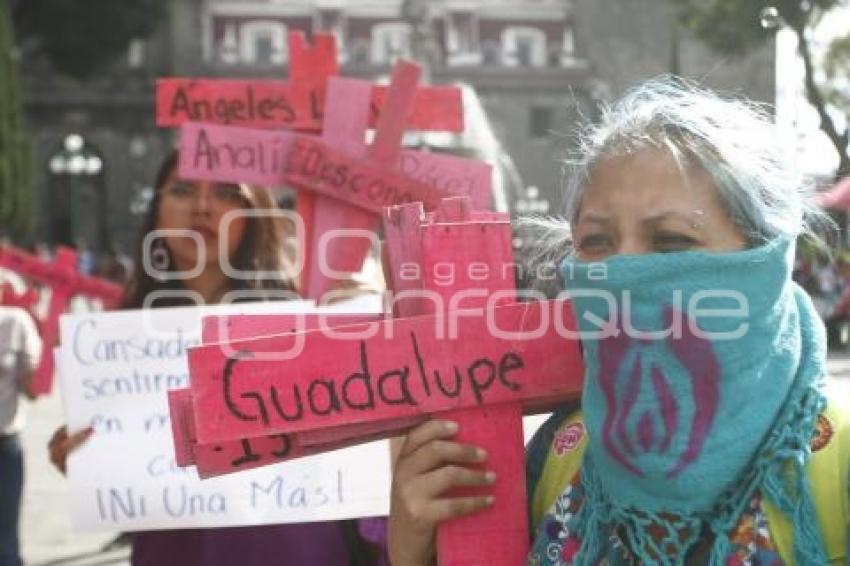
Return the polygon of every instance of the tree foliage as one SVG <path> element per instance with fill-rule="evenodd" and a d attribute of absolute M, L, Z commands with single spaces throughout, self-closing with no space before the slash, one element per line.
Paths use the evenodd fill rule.
<path fill-rule="evenodd" d="M 678 10 L 680 21 L 691 30 L 714 51 L 727 55 L 743 55 L 763 44 L 774 36 L 775 29 L 764 15 L 764 9 L 775 8 L 782 21 L 794 28 L 804 28 L 812 24 L 825 12 L 841 4 L 841 0 L 670 0 Z"/>
<path fill-rule="evenodd" d="M 7 3 L 3 2 L 0 6 L 0 83 L 0 224 L 5 232 L 23 232 L 31 228 L 33 217 L 34 190 L 31 143 L 22 122 L 20 89 L 18 80 L 11 21 Z"/>
<path fill-rule="evenodd" d="M 14 4 L 14 21 L 19 40 L 33 42 L 50 60 L 58 72 L 77 78 L 88 78 L 105 68 L 117 56 L 123 53 L 132 38 L 147 38 L 166 14 L 168 4 L 167 0 L 17 0 Z"/>
<path fill-rule="evenodd" d="M 806 96 L 819 114 L 821 130 L 827 135 L 835 147 L 840 159 L 838 175 L 850 173 L 850 151 L 847 128 L 840 130 L 828 111 L 830 103 L 846 110 L 850 109 L 850 97 L 846 94 L 850 83 L 850 36 L 833 42 L 824 61 L 824 76 L 827 82 L 819 84 L 816 79 L 819 75 L 816 61 L 811 48 L 810 32 L 813 26 L 832 9 L 843 4 L 847 0 L 670 0 L 677 10 L 681 22 L 712 50 L 722 55 L 735 56 L 744 55 L 770 40 L 778 25 L 786 25 L 793 30 L 798 40 L 798 50 L 804 63 Z"/>
<path fill-rule="evenodd" d="M 23 122 L 17 55 L 22 45 L 27 58 L 41 53 L 50 60 L 56 72 L 79 79 L 86 79 L 105 69 L 115 58 L 124 53 L 131 39 L 148 37 L 167 13 L 168 0 L 0 0 L 0 225 L 4 231 L 20 234 L 27 232 L 33 225 L 35 211 L 34 162 L 32 146 Z"/>
<path fill-rule="evenodd" d="M 826 80 L 825 93 L 827 100 L 835 106 L 842 109 L 846 115 L 850 116 L 850 34 L 832 40 L 825 57 L 823 68 Z"/>
<path fill-rule="evenodd" d="M 738 56 L 743 55 L 762 44 L 770 37 L 771 33 L 759 24 L 763 2 L 728 0 L 724 1 L 672 0 L 679 10 L 680 21 L 711 49 L 719 53 Z"/>

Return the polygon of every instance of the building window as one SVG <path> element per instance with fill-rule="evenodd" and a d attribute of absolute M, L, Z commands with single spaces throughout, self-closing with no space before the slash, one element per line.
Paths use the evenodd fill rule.
<path fill-rule="evenodd" d="M 409 57 L 411 53 L 411 25 L 401 22 L 387 22 L 373 26 L 372 31 L 371 59 L 374 64 L 378 65 L 393 64 L 399 57 Z"/>
<path fill-rule="evenodd" d="M 145 61 L 146 42 L 142 39 L 134 38 L 129 43 L 127 51 L 127 57 L 128 67 L 131 69 L 139 69 L 144 65 Z"/>
<path fill-rule="evenodd" d="M 278 65 L 287 63 L 288 53 L 286 39 L 287 28 L 283 23 L 270 21 L 252 21 L 241 25 L 241 57 L 243 61 L 250 64 L 269 65 Z"/>
<path fill-rule="evenodd" d="M 348 62 L 355 65 L 368 65 L 370 61 L 370 44 L 369 39 L 359 38 L 352 41 L 351 42 L 348 53 Z"/>
<path fill-rule="evenodd" d="M 502 49 L 498 42 L 492 41 L 486 41 L 482 43 L 482 61 L 484 65 L 495 66 L 502 64 Z"/>
<path fill-rule="evenodd" d="M 529 115 L 529 138 L 536 139 L 548 137 L 551 133 L 554 115 L 553 109 L 549 107 L 536 106 L 530 108 Z"/>
<path fill-rule="evenodd" d="M 470 12 L 453 12 L 449 11 L 446 15 L 446 43 L 449 64 L 455 65 L 474 64 L 480 64 L 482 57 L 479 47 L 479 43 L 477 22 L 474 14 Z"/>
<path fill-rule="evenodd" d="M 343 13 L 337 9 L 321 9 L 316 12 L 314 25 L 314 29 L 320 31 L 333 34 L 335 37 L 340 60 L 344 62 L 348 58 L 346 40 L 346 32 L 345 19 Z"/>
<path fill-rule="evenodd" d="M 227 64 L 234 64 L 238 62 L 240 58 L 236 27 L 234 24 L 226 24 L 224 29 L 222 41 L 219 50 L 219 54 L 221 61 Z"/>
<path fill-rule="evenodd" d="M 544 67 L 546 63 L 546 37 L 542 30 L 531 27 L 509 27 L 502 32 L 502 42 L 503 60 L 506 66 L 521 66 Z"/>
<path fill-rule="evenodd" d="M 575 56 L 575 40 L 574 35 L 573 28 L 568 26 L 564 29 L 563 40 L 563 47 L 562 45 L 563 53 L 567 56 Z"/>
<path fill-rule="evenodd" d="M 562 46 L 559 56 L 558 64 L 563 67 L 567 67 L 575 64 L 577 60 L 576 55 L 574 31 L 572 27 L 568 26 L 564 30 Z"/>

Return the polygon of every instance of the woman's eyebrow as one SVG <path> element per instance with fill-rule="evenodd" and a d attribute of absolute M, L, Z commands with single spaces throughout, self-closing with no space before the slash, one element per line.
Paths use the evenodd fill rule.
<path fill-rule="evenodd" d="M 577 224 L 589 223 L 606 225 L 610 224 L 610 219 L 603 215 L 592 213 L 584 213 L 580 215 Z"/>
<path fill-rule="evenodd" d="M 645 225 L 648 224 L 656 224 L 664 220 L 671 219 L 679 220 L 692 228 L 698 228 L 695 217 L 691 217 L 678 211 L 669 210 L 671 211 L 664 211 L 656 213 L 641 219 L 640 223 Z"/>

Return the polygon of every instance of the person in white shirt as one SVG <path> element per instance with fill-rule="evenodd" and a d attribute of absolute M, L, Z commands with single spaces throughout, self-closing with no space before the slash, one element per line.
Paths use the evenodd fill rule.
<path fill-rule="evenodd" d="M 33 319 L 25 310 L 17 307 L 0 306 L 0 566 L 20 566 L 22 562 L 20 557 L 18 532 L 24 471 L 22 450 L 19 435 L 24 425 L 24 405 L 19 401 L 22 394 L 31 398 L 30 387 L 32 376 L 40 358 L 42 343 Z"/>

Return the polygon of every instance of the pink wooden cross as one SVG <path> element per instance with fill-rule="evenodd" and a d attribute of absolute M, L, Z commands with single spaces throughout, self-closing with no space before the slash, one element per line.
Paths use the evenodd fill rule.
<path fill-rule="evenodd" d="M 205 444 L 198 443 L 193 411 L 191 407 L 191 388 L 168 391 L 172 430 L 175 449 L 175 462 L 180 466 L 194 466 L 202 479 L 267 465 L 326 451 L 326 446 L 302 446 L 294 443 L 288 434 L 275 434 L 256 438 Z M 214 343 L 227 342 L 267 335 L 278 335 L 287 331 L 296 332 L 368 321 L 379 320 L 379 315 L 322 314 L 299 313 L 295 314 L 211 316 L 203 318 L 202 343 Z"/>
<path fill-rule="evenodd" d="M 316 193 L 315 200 L 308 200 L 314 219 L 308 245 L 303 293 L 310 298 L 320 298 L 332 285 L 332 278 L 322 268 L 322 262 L 338 272 L 357 272 L 368 251 L 369 239 L 365 237 L 336 238 L 317 250 L 323 235 L 334 229 L 370 234 L 377 229 L 379 214 L 383 207 L 404 202 L 422 201 L 430 211 L 444 196 L 467 194 L 481 207 L 490 207 L 490 166 L 481 162 L 445 155 L 400 150 L 401 139 L 414 103 L 420 69 L 414 63 L 397 63 L 371 147 L 365 144 L 365 133 L 368 125 L 371 84 L 361 81 L 333 78 L 329 80 L 324 127 L 321 138 L 300 134 L 191 123 L 183 124 L 181 134 L 181 176 L 188 178 L 251 183 L 270 186 L 286 184 L 302 190 L 298 198 L 308 190 Z"/>
<path fill-rule="evenodd" d="M 17 292 L 13 285 L 8 282 L 3 282 L 0 286 L 0 304 L 6 306 L 22 308 L 30 314 L 37 326 L 40 326 L 40 322 L 36 314 L 35 310 L 39 301 L 40 295 L 38 291 L 32 287 L 27 287 L 25 291 L 21 293 Z"/>
<path fill-rule="evenodd" d="M 47 394 L 52 390 L 54 368 L 53 347 L 57 342 L 59 334 L 59 318 L 65 311 L 72 296 L 80 295 L 101 300 L 106 310 L 117 306 L 123 297 L 123 288 L 119 285 L 103 279 L 82 275 L 77 271 L 77 254 L 73 249 L 61 247 L 56 250 L 55 258 L 51 261 L 47 262 L 31 254 L 8 247 L 1 247 L 0 252 L 0 266 L 51 289 L 51 296 L 45 320 L 41 322 L 40 327 L 43 346 L 41 359 L 32 380 L 31 393 L 36 396 Z"/>
<path fill-rule="evenodd" d="M 157 123 L 162 126 L 176 126 L 188 121 L 301 131 L 321 131 L 324 122 L 332 131 L 324 131 L 323 138 L 329 144 L 351 155 L 365 153 L 363 130 L 380 122 L 389 97 L 387 87 L 367 87 L 363 101 L 363 125 L 356 122 L 337 109 L 340 104 L 346 109 L 354 108 L 350 99 L 336 97 L 334 101 L 326 102 L 327 80 L 338 73 L 335 41 L 333 35 L 317 34 L 313 48 L 308 47 L 301 32 L 291 32 L 288 38 L 290 57 L 290 82 L 274 81 L 170 78 L 157 81 Z M 357 230 L 367 230 L 375 226 L 372 217 L 323 196 L 302 191 L 296 203 L 297 211 L 305 225 L 305 240 L 300 247 L 304 254 L 306 270 L 302 272 L 301 287 L 305 296 L 317 299 L 331 286 L 330 278 L 324 277 L 312 251 L 329 228 Z M 422 130 L 442 130 L 457 132 L 463 129 L 461 92 L 454 87 L 422 87 L 411 93 L 406 121 L 410 128 Z M 368 252 L 368 240 L 360 237 L 333 240 L 327 248 L 328 265 L 340 272 L 357 272 Z M 424 174 L 440 165 L 413 158 L 405 161 L 405 171 L 410 172 L 411 167 Z M 360 117 L 360 108 L 353 110 Z"/>
<path fill-rule="evenodd" d="M 388 256 L 396 291 L 403 295 L 395 304 L 396 318 L 318 330 L 203 345 L 190 351 L 191 392 L 184 393 L 183 407 L 174 413 L 191 422 L 193 443 L 205 447 L 266 439 L 269 454 L 285 442 L 291 453 L 313 453 L 391 435 L 432 415 L 460 421 L 460 439 L 485 447 L 489 455 L 487 464 L 500 478 L 492 490 L 497 502 L 490 510 L 444 524 L 438 535 L 440 564 L 521 564 L 528 550 L 528 541 L 521 420 L 522 413 L 546 411 L 580 392 L 583 369 L 577 342 L 564 338 L 564 332 L 575 328 L 569 303 L 555 301 L 518 303 L 514 290 L 510 227 L 504 214 L 473 212 L 468 199 L 449 199 L 433 214 L 425 214 L 420 204 L 390 208 L 384 217 Z M 265 355 L 292 352 L 291 360 L 264 360 Z M 453 268 L 451 283 L 436 274 Z M 275 328 L 257 328 L 261 335 Z"/>
<path fill-rule="evenodd" d="M 412 296 L 397 303 L 395 311 L 396 316 L 411 316 L 451 308 L 448 304 L 465 294 L 468 298 L 455 304 L 455 308 L 484 307 L 487 301 L 502 294 L 496 304 L 516 304 L 511 234 L 507 215 L 473 212 L 469 199 L 445 200 L 439 212 L 440 220 L 449 226 L 432 232 L 423 230 L 422 211 L 416 204 L 388 209 L 384 223 L 393 290 L 406 290 Z M 460 423 L 458 440 L 483 447 L 488 453 L 487 467 L 495 472 L 499 480 L 492 490 L 494 506 L 478 514 L 453 520 L 440 525 L 437 537 L 438 564 L 455 566 L 479 564 L 512 565 L 524 563 L 528 550 L 528 523 L 525 483 L 522 419 L 523 403 L 513 402 L 481 408 L 459 408 L 439 416 Z M 578 385 L 583 375 L 582 364 L 575 343 L 559 347 L 570 352 L 572 365 L 560 375 L 565 384 Z M 435 275 L 438 264 L 454 266 L 451 285 L 439 285 Z M 403 264 L 420 266 L 421 279 L 404 276 Z M 528 401 L 528 405 L 549 404 L 553 399 L 543 396 Z M 465 489 L 451 495 L 479 495 L 482 490 Z M 438 297 L 447 303 L 441 306 L 430 300 L 429 296 Z"/>
<path fill-rule="evenodd" d="M 336 41 L 332 34 L 316 33 L 313 46 L 309 46 L 302 31 L 290 31 L 287 38 L 290 64 L 289 80 L 198 78 L 176 77 L 161 78 L 156 81 L 156 124 L 162 127 L 176 127 L 186 122 L 198 122 L 268 129 L 286 129 L 298 131 L 319 132 L 323 126 L 326 83 L 329 78 L 338 74 Z M 410 127 L 421 130 L 443 130 L 457 132 L 463 129 L 460 91 L 454 87 L 433 86 L 421 88 L 416 94 L 413 109 L 410 116 Z M 387 98 L 387 87 L 375 85 L 370 93 L 369 126 L 375 126 Z"/>

